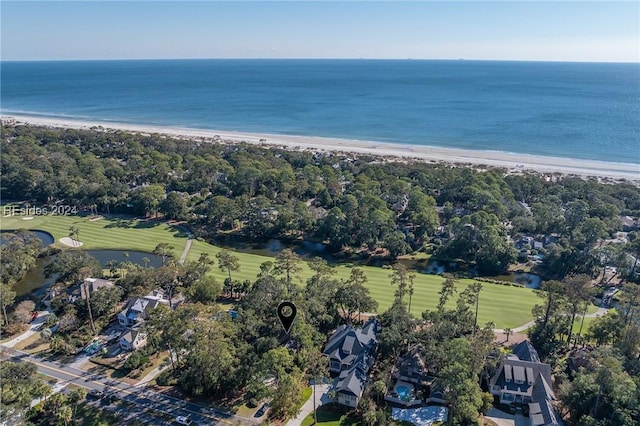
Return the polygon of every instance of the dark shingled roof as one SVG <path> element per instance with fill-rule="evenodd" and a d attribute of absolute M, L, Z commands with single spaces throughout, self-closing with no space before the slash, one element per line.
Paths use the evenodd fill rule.
<path fill-rule="evenodd" d="M 541 362 L 538 354 L 536 350 L 529 341 L 524 341 L 517 345 L 513 349 L 513 353 L 522 361 L 527 361 L 537 363 Z"/>
<path fill-rule="evenodd" d="M 380 326 L 376 320 L 371 319 L 361 328 L 354 328 L 344 325 L 340 326 L 333 334 L 330 338 L 324 349 L 323 353 L 328 356 L 331 360 L 338 361 L 343 364 L 352 365 L 356 360 L 364 358 L 373 351 L 377 345 L 377 339 L 376 334 Z"/>
<path fill-rule="evenodd" d="M 497 371 L 490 381 L 490 388 L 498 387 L 501 394 L 525 396 L 529 398 L 530 418 L 533 426 L 555 426 L 559 424 L 558 416 L 552 402 L 555 398 L 552 386 L 550 365 L 540 361 L 537 351 L 527 340 L 514 347 L 513 353 L 504 358 Z M 492 390 L 493 394 L 497 391 Z"/>
<path fill-rule="evenodd" d="M 424 380 L 427 378 L 428 370 L 422 355 L 424 351 L 424 347 L 420 344 L 416 344 L 411 346 L 407 352 L 403 356 L 398 359 L 397 370 L 396 374 L 399 376 L 404 376 L 411 379 Z"/>
<path fill-rule="evenodd" d="M 338 392 L 351 394 L 357 397 L 361 396 L 367 381 L 367 377 L 365 372 L 361 370 L 357 365 L 352 368 L 342 372 L 336 382 L 335 389 Z"/>

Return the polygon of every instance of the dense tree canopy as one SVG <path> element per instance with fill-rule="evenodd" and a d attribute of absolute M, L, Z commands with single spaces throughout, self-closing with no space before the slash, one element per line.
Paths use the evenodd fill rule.
<path fill-rule="evenodd" d="M 109 213 L 114 212 L 188 220 L 198 235 L 208 237 L 220 231 L 231 231 L 253 238 L 264 239 L 281 236 L 322 240 L 332 250 L 385 256 L 389 259 L 436 245 L 437 255 L 447 260 L 461 260 L 475 264 L 480 273 L 499 273 L 515 256 L 511 243 L 506 240 L 507 223 L 512 231 L 546 235 L 557 233 L 561 237 L 544 259 L 545 276 L 560 279 L 569 274 L 593 272 L 598 260 L 592 249 L 597 240 L 620 228 L 619 215 L 640 216 L 640 192 L 631 184 L 610 185 L 569 177 L 551 181 L 535 174 L 501 174 L 500 170 L 481 171 L 415 162 L 399 163 L 366 156 L 269 149 L 245 144 L 215 144 L 173 139 L 158 135 L 134 135 L 121 131 L 109 132 L 46 129 L 28 126 L 3 127 L 3 154 L 0 167 L 3 197 L 37 203 L 62 203 Z M 23 262 L 15 262 L 18 271 Z"/>

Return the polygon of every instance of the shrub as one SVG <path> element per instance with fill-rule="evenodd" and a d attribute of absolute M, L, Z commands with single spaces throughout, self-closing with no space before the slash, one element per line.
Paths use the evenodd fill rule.
<path fill-rule="evenodd" d="M 5 336 L 4 335 L 8 335 L 10 336 L 21 332 L 25 329 L 27 328 L 25 324 L 19 323 L 10 323 L 9 325 L 4 328 L 3 336 L 3 337 L 7 337 Z"/>
<path fill-rule="evenodd" d="M 156 377 L 156 381 L 157 385 L 162 386 L 169 386 L 173 379 L 173 374 L 172 370 L 166 370 L 160 374 Z"/>
<path fill-rule="evenodd" d="M 144 356 L 140 351 L 134 351 L 127 359 L 123 365 L 123 368 L 127 370 L 133 370 L 137 368 L 141 365 L 145 363 L 144 358 L 147 358 L 147 362 L 148 361 L 148 357 Z"/>

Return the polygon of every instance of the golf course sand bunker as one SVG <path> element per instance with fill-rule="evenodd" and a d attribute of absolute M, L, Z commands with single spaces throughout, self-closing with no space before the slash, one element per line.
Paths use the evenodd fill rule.
<path fill-rule="evenodd" d="M 59 239 L 59 241 L 64 245 L 71 247 L 79 247 L 83 245 L 84 244 L 80 241 L 68 237 L 64 237 Z"/>

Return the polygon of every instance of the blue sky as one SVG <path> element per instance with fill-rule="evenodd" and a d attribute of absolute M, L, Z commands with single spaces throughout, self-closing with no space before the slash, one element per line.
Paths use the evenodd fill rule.
<path fill-rule="evenodd" d="M 4 0 L 0 3 L 2 60 L 40 60 L 152 58 L 367 58 L 470 59 L 640 62 L 640 2 L 576 2 L 471 1 L 427 2 L 282 2 L 260 1 L 141 2 L 53 1 L 37 2 Z"/>

